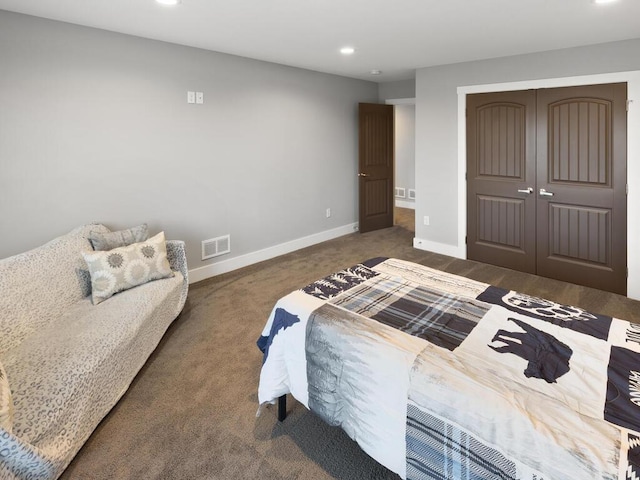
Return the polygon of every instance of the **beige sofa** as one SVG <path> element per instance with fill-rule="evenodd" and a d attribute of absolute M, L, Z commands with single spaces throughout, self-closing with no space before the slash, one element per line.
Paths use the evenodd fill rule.
<path fill-rule="evenodd" d="M 61 474 L 101 420 L 119 400 L 157 345 L 168 327 L 181 311 L 186 300 L 188 288 L 187 267 L 183 241 L 167 241 L 167 257 L 175 276 L 144 284 L 117 294 L 98 305 L 93 305 L 90 297 L 91 281 L 81 252 L 91 250 L 88 236 L 91 231 L 109 232 L 103 225 L 86 225 L 33 250 L 0 261 L 0 362 L 5 368 L 14 406 L 13 424 L 10 432 L 0 426 L 0 479 L 53 479 Z"/>

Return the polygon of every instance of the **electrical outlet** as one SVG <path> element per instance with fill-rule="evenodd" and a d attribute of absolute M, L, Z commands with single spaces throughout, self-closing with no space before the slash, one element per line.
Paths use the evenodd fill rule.
<path fill-rule="evenodd" d="M 187 94 L 187 102 L 190 104 L 194 104 L 196 101 L 196 96 L 194 91 L 188 91 Z"/>
<path fill-rule="evenodd" d="M 331 216 L 331 210 L 332 209 L 328 208 L 326 210 L 326 218 L 330 218 Z"/>
<path fill-rule="evenodd" d="M 423 222 L 425 226 L 429 226 L 430 224 L 430 220 L 429 216 L 424 216 Z"/>

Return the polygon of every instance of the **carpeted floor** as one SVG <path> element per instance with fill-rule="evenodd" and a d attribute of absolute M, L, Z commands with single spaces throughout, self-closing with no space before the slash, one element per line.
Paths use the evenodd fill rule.
<path fill-rule="evenodd" d="M 398 207 L 394 207 L 394 224 L 402 227 L 411 232 L 415 232 L 415 210 L 406 208 Z"/>
<path fill-rule="evenodd" d="M 365 455 L 340 429 L 329 427 L 294 401 L 289 401 L 288 418 L 281 424 L 276 421 L 274 407 L 256 419 L 257 400 L 256 393 L 262 357 L 255 344 L 271 309 L 278 298 L 332 272 L 375 256 L 397 257 L 507 288 L 635 321 L 640 321 L 640 303 L 620 296 L 501 268 L 412 249 L 413 232 L 399 224 L 389 229 L 365 234 L 356 233 L 192 285 L 185 310 L 173 324 L 126 394 L 99 426 L 61 478 L 66 479 L 225 479 L 394 479 L 399 478 Z"/>

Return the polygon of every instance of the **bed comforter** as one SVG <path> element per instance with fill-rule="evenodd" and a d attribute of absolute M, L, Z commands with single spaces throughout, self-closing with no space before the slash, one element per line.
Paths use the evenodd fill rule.
<path fill-rule="evenodd" d="M 379 258 L 351 267 L 283 297 L 276 303 L 258 343 L 264 354 L 258 394 L 261 407 L 288 392 L 330 424 L 342 427 L 370 456 L 404 478 L 467 479 L 579 480 L 594 479 L 631 480 L 640 478 L 640 325 L 510 291 L 400 260 Z"/>

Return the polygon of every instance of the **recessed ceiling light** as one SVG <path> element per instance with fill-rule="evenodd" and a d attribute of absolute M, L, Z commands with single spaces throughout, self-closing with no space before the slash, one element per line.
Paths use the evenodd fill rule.
<path fill-rule="evenodd" d="M 157 3 L 164 5 L 174 6 L 180 4 L 181 2 L 181 0 L 156 0 Z"/>
<path fill-rule="evenodd" d="M 382 74 L 382 71 L 377 69 L 372 69 L 370 72 L 371 75 L 378 75 Z"/>
<path fill-rule="evenodd" d="M 355 48 L 346 46 L 340 49 L 340 53 L 344 55 L 350 55 L 354 53 L 355 52 Z"/>

